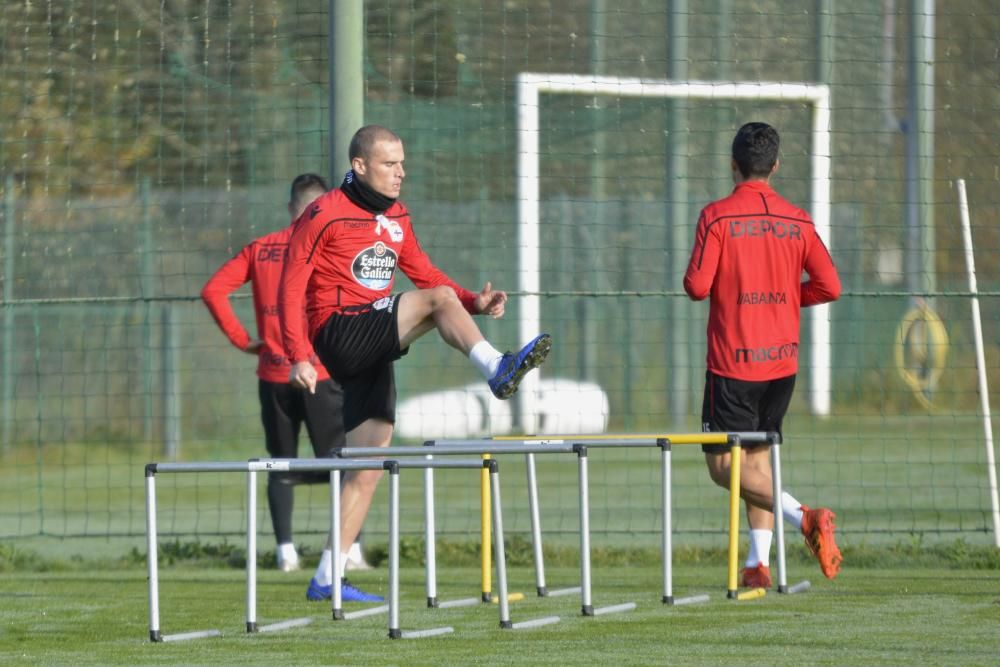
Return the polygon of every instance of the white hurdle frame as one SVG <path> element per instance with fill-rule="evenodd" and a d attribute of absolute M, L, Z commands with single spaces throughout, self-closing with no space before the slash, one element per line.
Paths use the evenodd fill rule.
<path fill-rule="evenodd" d="M 453 632 L 451 627 L 405 632 L 400 630 L 398 608 L 399 508 L 398 473 L 401 468 L 425 469 L 440 468 L 489 469 L 493 496 L 493 515 L 495 538 L 497 543 L 496 562 L 498 584 L 503 590 L 503 601 L 499 606 L 501 627 L 512 627 L 506 597 L 506 571 L 499 484 L 499 467 L 497 461 L 480 459 L 436 461 L 416 460 L 270 459 L 256 459 L 248 461 L 226 462 L 153 463 L 145 465 L 147 557 L 149 588 L 149 639 L 155 643 L 221 636 L 221 631 L 213 629 L 166 635 L 161 632 L 160 621 L 155 477 L 157 473 L 247 472 L 247 562 L 246 633 L 264 632 L 308 625 L 313 618 L 293 619 L 258 628 L 256 602 L 256 472 L 261 471 L 329 471 L 331 475 L 331 528 L 334 532 L 335 548 L 339 538 L 339 492 L 339 473 L 346 470 L 387 470 L 390 474 L 390 575 L 389 638 L 418 638 Z M 340 586 L 333 586 L 333 619 L 338 620 L 357 617 L 353 614 L 344 615 L 340 609 Z M 354 613 L 364 615 L 385 611 L 383 607 Z"/>

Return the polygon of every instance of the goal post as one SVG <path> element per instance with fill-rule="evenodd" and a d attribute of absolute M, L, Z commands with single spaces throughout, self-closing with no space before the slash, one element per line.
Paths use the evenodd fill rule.
<path fill-rule="evenodd" d="M 830 91 L 828 85 L 794 82 L 677 81 L 621 77 L 565 74 L 519 73 L 517 87 L 517 171 L 519 267 L 519 287 L 521 294 L 519 329 L 520 340 L 528 340 L 540 331 L 540 243 L 539 102 L 541 94 L 666 98 L 696 100 L 744 100 L 801 102 L 811 106 L 811 165 L 810 212 L 817 231 L 826 244 L 830 246 L 831 198 L 831 118 Z M 809 404 L 814 415 L 829 415 L 831 405 L 831 329 L 829 305 L 810 307 L 810 369 Z M 521 427 L 526 433 L 536 432 L 538 424 L 538 374 L 529 374 L 523 381 L 519 392 Z"/>

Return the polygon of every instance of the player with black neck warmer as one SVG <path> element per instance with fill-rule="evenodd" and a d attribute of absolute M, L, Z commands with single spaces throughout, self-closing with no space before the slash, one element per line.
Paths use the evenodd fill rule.
<path fill-rule="evenodd" d="M 278 306 L 285 351 L 292 363 L 288 381 L 313 392 L 317 374 L 309 359 L 310 341 L 323 365 L 344 390 L 344 422 L 349 446 L 389 446 L 393 434 L 396 397 L 393 362 L 406 354 L 411 343 L 435 328 L 445 343 L 465 354 L 486 379 L 493 394 L 502 401 L 515 393 L 524 375 L 544 362 L 552 343 L 547 333 L 538 335 L 515 353 L 501 353 L 484 338 L 471 315 L 485 314 L 497 319 L 504 314 L 508 294 L 494 289 L 489 281 L 478 293 L 464 289 L 433 264 L 417 240 L 407 208 L 398 200 L 405 175 L 403 142 L 391 129 L 371 124 L 356 131 L 350 145 L 351 168 L 342 184 L 313 202 L 296 222 L 280 284 Z M 341 545 L 351 545 L 361 527 L 382 471 L 352 471 L 345 476 L 342 492 Z M 331 598 L 334 577 L 343 577 L 344 555 L 340 557 L 341 571 L 333 574 L 330 538 L 306 595 L 311 601 Z M 397 268 L 419 289 L 399 294 L 391 293 Z M 307 328 L 302 325 L 303 308 L 308 316 Z"/>

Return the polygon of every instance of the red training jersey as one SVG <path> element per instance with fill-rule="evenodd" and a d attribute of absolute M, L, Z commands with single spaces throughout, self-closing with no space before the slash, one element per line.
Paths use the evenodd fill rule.
<path fill-rule="evenodd" d="M 223 265 L 207 282 L 201 292 L 202 299 L 220 328 L 234 346 L 244 351 L 252 338 L 236 316 L 228 299 L 229 295 L 247 282 L 251 282 L 258 337 L 264 343 L 258 354 L 258 377 L 268 382 L 288 383 L 291 364 L 283 350 L 278 313 L 277 299 L 280 278 L 288 253 L 288 244 L 293 228 L 289 227 L 259 238 L 246 246 L 235 256 Z M 319 381 L 330 377 L 310 347 L 306 355 L 316 368 Z M 305 321 L 304 312 L 300 311 L 299 320 Z"/>
<path fill-rule="evenodd" d="M 745 381 L 765 381 L 789 376 L 797 373 L 800 318 L 800 308 L 830 302 L 840 297 L 841 285 L 837 270 L 810 217 L 776 193 L 766 181 L 752 180 L 738 184 L 731 195 L 706 206 L 699 217 L 693 250 L 684 278 L 684 289 L 693 300 L 701 300 L 710 295 L 710 307 L 707 331 L 707 369 L 717 375 Z M 802 282 L 803 270 L 808 274 L 809 280 Z"/>
<path fill-rule="evenodd" d="M 447 285 L 454 289 L 467 311 L 474 313 L 475 294 L 461 287 L 435 266 L 420 246 L 412 227 L 409 213 L 401 202 L 396 202 L 382 214 L 375 214 L 353 203 L 338 187 L 313 202 L 295 222 L 278 298 L 279 315 L 286 354 L 295 362 L 307 359 L 311 349 L 309 342 L 332 314 L 361 313 L 366 305 L 390 295 L 397 267 L 420 289 Z M 308 322 L 307 331 L 298 315 L 304 307 Z"/>

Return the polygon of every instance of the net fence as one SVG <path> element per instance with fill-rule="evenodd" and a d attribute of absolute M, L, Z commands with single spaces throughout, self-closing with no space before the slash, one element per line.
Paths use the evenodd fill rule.
<path fill-rule="evenodd" d="M 805 3 L 788 0 L 605 3 L 599 0 L 528 2 L 388 0 L 365 3 L 363 44 L 364 120 L 393 128 L 405 139 L 408 175 L 403 193 L 422 244 L 440 267 L 471 290 L 489 281 L 513 294 L 504 320 L 480 322 L 486 337 L 507 348 L 519 343 L 518 116 L 516 82 L 521 72 L 714 81 L 777 81 L 827 84 L 831 100 L 831 249 L 846 290 L 831 310 L 831 414 L 815 415 L 808 400 L 812 367 L 804 361 L 786 426 L 785 484 L 802 502 L 833 506 L 847 541 L 893 541 L 914 535 L 985 542 L 991 539 L 990 493 L 955 179 L 968 183 L 991 395 L 1000 384 L 1000 275 L 992 257 L 998 244 L 1000 138 L 995 111 L 1000 104 L 1000 8 L 984 0 L 953 4 L 857 0 Z M 287 184 L 300 172 L 329 173 L 328 4 L 293 0 L 6 2 L 0 12 L 0 180 L 3 194 L 2 423 L 0 537 L 142 537 L 144 530 L 142 466 L 157 460 L 233 460 L 265 455 L 253 360 L 230 347 L 197 297 L 204 280 L 248 242 L 287 224 Z M 774 185 L 789 200 L 806 206 L 810 199 L 812 136 L 805 102 L 668 99 L 609 95 L 542 95 L 538 107 L 541 325 L 556 342 L 541 377 L 566 382 L 545 396 L 547 428 L 600 428 L 607 432 L 689 432 L 699 430 L 707 305 L 689 303 L 680 285 L 699 209 L 730 191 L 729 142 L 742 122 L 763 118 L 782 132 L 782 165 Z M 430 335 L 397 365 L 400 444 L 460 431 L 473 436 L 516 432 L 517 417 L 482 399 L 477 373 L 461 356 Z M 660 519 L 655 451 L 594 452 L 591 465 L 595 539 L 655 542 Z M 200 475 L 162 480 L 161 530 L 209 538 L 240 534 L 245 514 L 242 479 Z M 725 530 L 726 496 L 709 481 L 699 451 L 680 448 L 676 454 L 675 525 L 681 540 L 714 540 Z M 545 533 L 572 535 L 578 528 L 575 469 L 568 461 L 538 462 Z M 439 527 L 445 534 L 478 536 L 478 477 L 442 472 Z M 507 530 L 528 531 L 522 462 L 513 459 L 503 469 Z M 298 490 L 295 534 L 322 533 L 328 524 L 324 486 Z M 387 519 L 380 494 L 365 530 L 380 535 Z M 232 301 L 242 321 L 252 327 L 253 302 L 242 292 Z M 420 480 L 403 480 L 410 508 L 420 507 Z M 929 61 L 913 45 L 930 44 Z"/>

